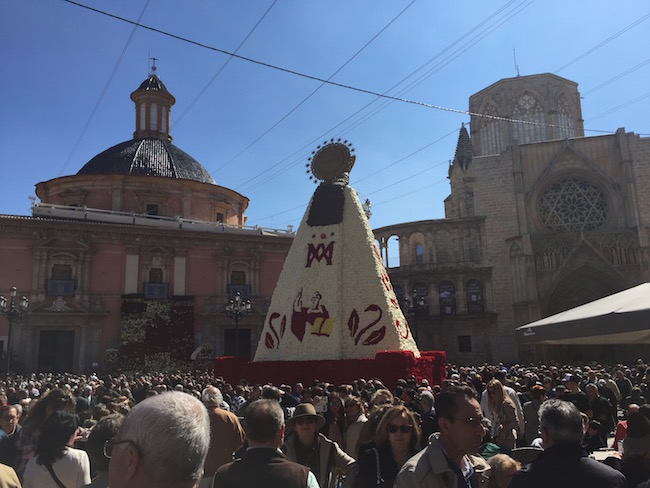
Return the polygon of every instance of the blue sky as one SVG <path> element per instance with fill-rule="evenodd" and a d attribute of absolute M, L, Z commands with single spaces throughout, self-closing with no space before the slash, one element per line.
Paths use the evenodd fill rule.
<path fill-rule="evenodd" d="M 173 143 L 197 159 L 213 176 L 217 183 L 250 197 L 248 224 L 279 228 L 298 224 L 315 187 L 304 170 L 309 155 L 321 141 L 339 137 L 352 141 L 357 157 L 350 184 L 372 203 L 372 228 L 400 222 L 444 217 L 443 200 L 449 193 L 447 166 L 454 153 L 459 128 L 470 116 L 397 101 L 390 102 L 366 93 L 321 82 L 237 58 L 99 14 L 61 0 L 1 0 L 0 39 L 2 54 L 0 129 L 0 162 L 2 166 L 0 213 L 27 215 L 36 182 L 75 173 L 96 154 L 133 136 L 134 106 L 128 95 L 148 76 L 149 56 L 158 58 L 156 72 L 176 99 L 171 116 Z M 520 75 L 553 73 L 579 83 L 587 136 L 620 128 L 650 137 L 650 5 L 645 1 L 569 1 L 543 0 L 434 2 L 430 1 L 314 1 L 78 0 L 86 5 L 136 22 L 193 41 L 277 67 L 353 87 L 446 108 L 467 110 L 469 96 L 501 79 L 516 76 L 514 49 Z"/>

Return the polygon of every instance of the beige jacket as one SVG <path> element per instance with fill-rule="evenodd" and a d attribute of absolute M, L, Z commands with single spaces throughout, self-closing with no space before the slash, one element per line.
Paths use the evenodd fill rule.
<path fill-rule="evenodd" d="M 398 474 L 394 486 L 396 488 L 458 488 L 458 480 L 456 475 L 451 469 L 443 452 L 437 436 L 432 436 L 428 447 L 424 449 L 407 461 Z M 467 455 L 467 459 L 474 468 L 474 473 L 470 480 L 473 488 L 486 488 L 489 482 L 490 466 L 478 455 Z"/>

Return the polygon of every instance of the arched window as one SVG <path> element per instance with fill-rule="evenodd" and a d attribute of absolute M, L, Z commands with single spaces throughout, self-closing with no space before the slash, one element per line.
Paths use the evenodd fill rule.
<path fill-rule="evenodd" d="M 387 269 L 390 268 L 400 267 L 400 243 L 399 239 L 396 235 L 392 235 L 387 241 L 385 252 L 385 266 Z"/>
<path fill-rule="evenodd" d="M 479 154 L 480 156 L 500 154 L 503 149 L 503 144 L 500 126 L 501 122 L 499 120 L 490 118 L 485 118 L 479 130 Z M 497 116 L 498 113 L 496 108 L 492 105 L 488 105 L 483 113 L 486 115 Z"/>
<path fill-rule="evenodd" d="M 512 115 L 513 119 L 523 121 L 514 123 L 514 134 L 519 143 L 529 143 L 542 141 L 546 140 L 546 128 L 544 124 L 544 112 L 542 106 L 534 97 L 529 94 L 524 94 L 518 101 Z"/>
<path fill-rule="evenodd" d="M 456 294 L 455 287 L 453 283 L 449 281 L 444 281 L 439 284 L 438 292 L 439 296 L 440 315 L 456 315 Z"/>
<path fill-rule="evenodd" d="M 559 137 L 563 139 L 575 137 L 575 131 L 574 124 L 567 101 L 563 96 L 557 103 L 557 121 Z"/>
<path fill-rule="evenodd" d="M 166 107 L 163 106 L 161 112 L 162 117 L 161 128 L 160 127 L 161 132 L 167 132 L 168 130 L 167 111 Z"/>
<path fill-rule="evenodd" d="M 145 130 L 146 128 L 146 105 L 141 103 L 140 108 L 140 114 L 139 129 L 141 130 Z"/>
<path fill-rule="evenodd" d="M 472 315 L 481 315 L 485 313 L 483 291 L 481 282 L 476 279 L 471 279 L 467 281 L 466 286 L 467 314 Z"/>
<path fill-rule="evenodd" d="M 159 130 L 158 129 L 158 113 L 157 104 L 153 102 L 150 106 L 150 130 L 155 131 Z"/>
<path fill-rule="evenodd" d="M 423 262 L 423 247 L 421 243 L 416 244 L 416 253 L 415 251 L 416 257 L 416 264 L 422 264 Z"/>
<path fill-rule="evenodd" d="M 463 249 L 463 259 L 466 261 L 478 261 L 480 258 L 479 240 L 479 236 L 478 232 L 474 229 L 467 229 L 464 236 L 462 241 Z"/>

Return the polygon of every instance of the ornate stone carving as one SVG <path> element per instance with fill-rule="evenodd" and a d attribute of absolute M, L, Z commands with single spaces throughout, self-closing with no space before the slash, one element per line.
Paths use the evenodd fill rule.
<path fill-rule="evenodd" d="M 63 312 L 68 311 L 73 309 L 69 307 L 68 307 L 63 297 L 61 296 L 57 296 L 53 301 L 52 305 L 44 310 L 58 312 Z"/>
<path fill-rule="evenodd" d="M 598 251 L 607 262 L 614 266 L 637 264 L 639 257 L 639 250 L 635 235 L 631 230 L 621 232 L 609 232 L 580 234 L 576 233 L 545 236 L 533 236 L 532 244 L 535 261 L 535 270 L 541 270 L 556 269 L 560 267 L 571 252 L 583 239 Z"/>
<path fill-rule="evenodd" d="M 598 228 L 606 221 L 608 213 L 608 205 L 604 193 L 601 188 L 584 179 L 572 177 L 556 181 L 547 187 L 538 198 L 537 208 L 542 221 L 546 227 L 555 232 L 569 232 L 590 231 Z"/>

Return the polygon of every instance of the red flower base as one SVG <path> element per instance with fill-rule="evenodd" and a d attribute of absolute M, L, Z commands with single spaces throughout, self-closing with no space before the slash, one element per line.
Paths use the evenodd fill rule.
<path fill-rule="evenodd" d="M 388 387 L 392 389 L 400 378 L 407 379 L 414 375 L 418 382 L 425 378 L 432 384 L 440 384 L 446 375 L 446 353 L 442 351 L 421 351 L 421 357 L 416 359 L 411 351 L 382 351 L 377 353 L 374 359 L 323 360 L 305 361 L 271 361 L 249 362 L 245 357 L 215 357 L 214 369 L 215 375 L 223 377 L 225 381 L 235 385 L 244 377 L 250 384 L 264 384 L 268 383 L 278 386 L 282 384 L 293 385 L 299 381 L 309 386 L 315 380 L 324 381 L 338 385 L 349 383 L 353 380 L 361 378 L 368 379 L 377 378 Z"/>

